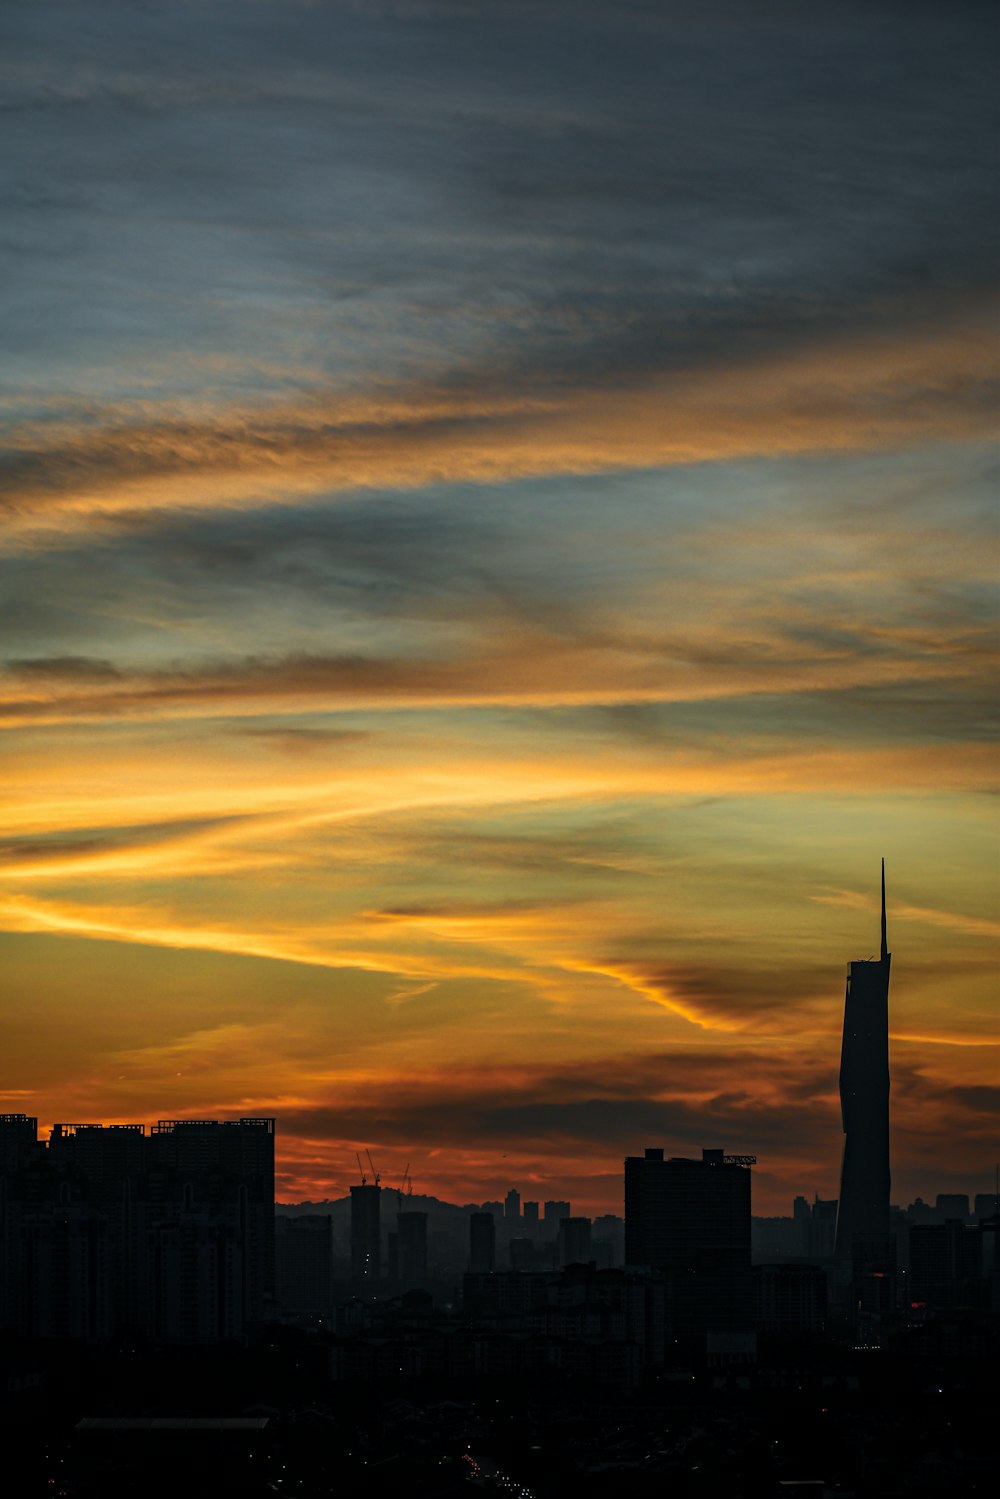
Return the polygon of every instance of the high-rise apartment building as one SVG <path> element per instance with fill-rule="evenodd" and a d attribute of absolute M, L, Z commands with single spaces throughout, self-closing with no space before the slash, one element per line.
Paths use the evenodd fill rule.
<path fill-rule="evenodd" d="M 403 1287 L 407 1289 L 421 1288 L 428 1276 L 428 1213 L 420 1211 L 404 1211 L 397 1214 L 397 1237 L 398 1277 Z"/>
<path fill-rule="evenodd" d="M 329 1312 L 332 1296 L 333 1250 L 332 1220 L 329 1214 L 307 1214 L 298 1216 L 280 1216 L 276 1218 L 276 1275 L 278 1300 L 284 1310 L 324 1314 Z"/>
<path fill-rule="evenodd" d="M 625 1163 L 625 1254 L 627 1266 L 648 1267 L 663 1273 L 667 1282 L 668 1314 L 675 1334 L 740 1331 L 752 1328 L 754 1311 L 751 1271 L 751 1156 L 726 1156 L 722 1150 L 703 1150 L 701 1159 L 665 1158 L 663 1149 L 646 1149 L 644 1156 L 628 1158 Z"/>
<path fill-rule="evenodd" d="M 470 1272 L 474 1274 L 484 1274 L 494 1271 L 496 1266 L 496 1233 L 495 1218 L 491 1212 L 472 1212 L 469 1219 L 470 1231 L 470 1253 L 469 1262 Z"/>
<path fill-rule="evenodd" d="M 381 1221 L 380 1214 L 381 1188 L 378 1182 L 357 1184 L 350 1186 L 350 1233 L 352 1278 L 355 1282 L 374 1283 L 381 1279 Z"/>
<path fill-rule="evenodd" d="M 587 1264 L 591 1257 L 591 1219 L 580 1216 L 569 1216 L 559 1220 L 557 1236 L 557 1260 L 560 1268 L 572 1265 Z"/>
<path fill-rule="evenodd" d="M 0 1220 L 3 1268 L 0 1274 L 0 1312 L 4 1325 L 29 1336 L 99 1339 L 134 1331 L 162 1341 L 202 1343 L 239 1338 L 268 1312 L 274 1293 L 274 1122 L 271 1118 L 230 1121 L 162 1121 L 148 1133 L 142 1125 L 56 1124 L 47 1147 L 29 1142 L 26 1120 L 0 1121 Z"/>
<path fill-rule="evenodd" d="M 571 1205 L 569 1201 L 549 1200 L 544 1202 L 542 1228 L 546 1239 L 554 1239 L 558 1232 L 558 1225 L 561 1220 L 571 1216 Z"/>

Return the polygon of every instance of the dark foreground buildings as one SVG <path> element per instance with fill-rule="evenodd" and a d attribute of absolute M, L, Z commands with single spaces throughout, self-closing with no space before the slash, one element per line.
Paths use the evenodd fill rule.
<path fill-rule="evenodd" d="M 0 1129 L 0 1328 L 29 1337 L 101 1340 L 128 1332 L 166 1342 L 205 1344 L 238 1339 L 269 1313 L 274 1296 L 274 1119 L 160 1121 L 148 1131 L 140 1125 L 55 1124 L 47 1146 L 37 1140 L 37 1121 L 24 1115 L 2 1115 Z"/>

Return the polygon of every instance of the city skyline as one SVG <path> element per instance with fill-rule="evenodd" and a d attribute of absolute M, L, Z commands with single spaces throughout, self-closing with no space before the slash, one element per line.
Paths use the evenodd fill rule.
<path fill-rule="evenodd" d="M 683 1155 L 724 1140 L 757 1156 L 755 1203 L 838 1197 L 843 964 L 870 954 L 881 855 L 892 876 L 893 1195 L 992 1188 L 999 1108 L 997 982 L 995 483 L 998 282 L 992 17 L 978 4 L 898 7 L 700 4 L 230 0 L 199 6 L 39 0 L 3 8 L 0 78 L 14 127 L 3 198 L 0 507 L 0 1108 L 43 1121 L 205 1117 L 279 1117 L 278 1191 L 284 1201 L 346 1195 L 366 1148 L 383 1174 L 456 1202 L 510 1187 L 597 1213 L 619 1201 L 621 1159 L 653 1140 Z"/>

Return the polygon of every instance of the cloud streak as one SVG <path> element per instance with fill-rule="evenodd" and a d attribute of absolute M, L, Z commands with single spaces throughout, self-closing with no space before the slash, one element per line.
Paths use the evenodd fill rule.
<path fill-rule="evenodd" d="M 991 1148 L 996 858 L 986 813 L 996 789 L 997 230 L 992 14 L 982 5 L 909 5 L 904 28 L 885 7 L 590 0 L 171 4 L 39 1 L 4 8 L 0 74 L 12 151 L 0 193 L 0 314 L 5 326 L 0 464 L 0 942 L 6 959 L 3 1054 L 15 1091 L 45 1115 L 279 1112 L 288 1191 L 343 1181 L 348 1142 L 424 1151 L 426 1182 L 462 1196 L 517 1169 L 539 1194 L 617 1206 L 622 1154 L 650 1143 L 758 1149 L 758 1187 L 779 1207 L 795 1189 L 833 1190 L 840 1141 L 834 1083 L 845 961 L 875 943 L 878 858 L 891 869 L 895 1170 L 927 1193 L 921 1172 L 980 1168 Z"/>
<path fill-rule="evenodd" d="M 339 414 L 319 399 L 283 412 L 245 410 L 199 423 L 103 421 L 97 435 L 80 431 L 52 444 L 49 428 L 16 434 L 3 479 L 10 531 L 52 524 L 62 528 L 114 515 L 124 525 L 161 510 L 252 506 L 360 489 L 411 489 L 444 482 L 492 483 L 556 473 L 587 473 L 762 456 L 859 451 L 945 439 L 955 441 L 991 436 L 999 371 L 995 342 L 978 320 L 962 330 L 831 345 L 799 357 L 625 386 L 553 395 L 536 411 L 509 411 L 510 402 L 447 406 L 433 393 L 392 406 Z"/>

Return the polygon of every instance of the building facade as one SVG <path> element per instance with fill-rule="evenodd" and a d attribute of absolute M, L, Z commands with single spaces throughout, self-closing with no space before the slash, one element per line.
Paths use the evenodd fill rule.
<path fill-rule="evenodd" d="M 754 1297 L 751 1273 L 751 1156 L 726 1156 L 722 1150 L 703 1150 L 701 1159 L 665 1158 L 663 1149 L 647 1149 L 643 1157 L 631 1157 L 625 1161 L 625 1259 L 628 1267 L 648 1267 L 665 1275 L 669 1321 L 677 1335 L 752 1330 L 754 1318 Z"/>
<path fill-rule="evenodd" d="M 251 1324 L 268 1316 L 274 1297 L 274 1120 L 257 1118 L 234 1121 L 161 1121 L 148 1132 L 140 1125 L 56 1124 L 47 1144 L 37 1141 L 37 1121 L 6 1115 L 0 1122 L 0 1162 L 0 1315 L 4 1327 L 30 1337 L 100 1340 L 131 1332 L 164 1342 L 208 1343 L 243 1338 Z"/>

